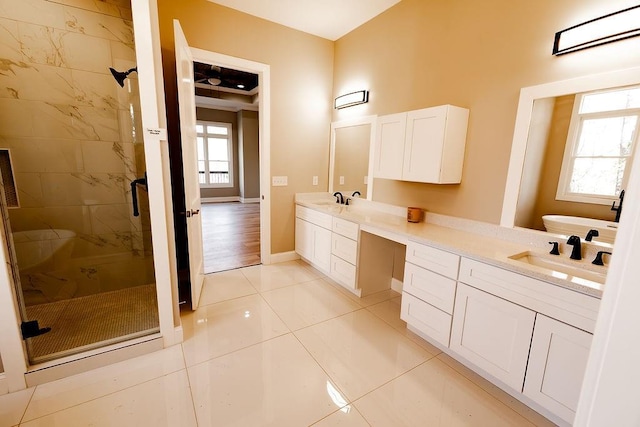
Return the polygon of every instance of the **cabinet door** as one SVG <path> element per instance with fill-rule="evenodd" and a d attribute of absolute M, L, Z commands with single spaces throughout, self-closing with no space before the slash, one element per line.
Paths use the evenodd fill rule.
<path fill-rule="evenodd" d="M 519 392 L 522 390 L 535 317 L 535 312 L 474 288 L 459 283 L 456 296 L 452 328 L 450 348 L 471 362 Z"/>
<path fill-rule="evenodd" d="M 402 172 L 404 155 L 405 135 L 407 113 L 401 113 L 378 117 L 377 122 L 377 128 L 374 153 L 374 167 L 373 169 L 374 177 L 379 178 L 394 179 L 398 180 L 402 179 Z"/>
<path fill-rule="evenodd" d="M 524 387 L 524 394 L 570 424 L 573 422 L 585 371 L 592 339 L 592 335 L 586 332 L 542 315 L 537 315 Z"/>
<path fill-rule="evenodd" d="M 311 260 L 316 267 L 326 273 L 330 273 L 331 259 L 332 232 L 331 231 L 318 226 L 313 225 L 313 252 Z"/>
<path fill-rule="evenodd" d="M 440 178 L 446 118 L 446 107 L 435 107 L 414 111 L 410 111 L 407 116 L 402 178 L 403 180 L 410 181 L 436 183 L 440 182 Z"/>
<path fill-rule="evenodd" d="M 295 239 L 295 249 L 298 254 L 303 258 L 309 261 L 312 261 L 313 245 L 313 225 L 299 218 L 296 218 Z"/>

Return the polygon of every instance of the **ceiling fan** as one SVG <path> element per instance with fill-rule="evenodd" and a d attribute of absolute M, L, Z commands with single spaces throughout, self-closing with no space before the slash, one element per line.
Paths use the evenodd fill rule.
<path fill-rule="evenodd" d="M 217 86 L 221 84 L 222 70 L 220 66 L 213 65 L 194 63 L 194 71 L 195 83 L 202 83 L 209 84 L 213 86 Z"/>

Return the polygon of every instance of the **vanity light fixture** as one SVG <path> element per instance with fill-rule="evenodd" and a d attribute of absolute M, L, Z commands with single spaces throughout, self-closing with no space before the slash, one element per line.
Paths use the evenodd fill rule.
<path fill-rule="evenodd" d="M 637 36 L 640 36 L 640 5 L 606 15 L 583 23 L 558 32 L 555 35 L 553 50 L 553 55 L 560 55 Z"/>
<path fill-rule="evenodd" d="M 369 99 L 369 92 L 365 90 L 354 92 L 338 96 L 335 100 L 334 108 L 340 109 L 357 105 L 367 103 Z"/>

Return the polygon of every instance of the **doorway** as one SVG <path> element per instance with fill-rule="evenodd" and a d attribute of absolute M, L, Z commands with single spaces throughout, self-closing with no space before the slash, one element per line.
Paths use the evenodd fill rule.
<path fill-rule="evenodd" d="M 192 62 L 196 62 L 257 74 L 260 89 L 260 93 L 256 100 L 260 111 L 258 118 L 259 170 L 259 186 L 260 190 L 258 199 L 260 208 L 260 260 L 262 264 L 269 264 L 271 251 L 270 230 L 270 69 L 268 65 L 229 56 L 196 48 L 189 47 L 184 39 L 180 43 L 185 45 L 180 47 L 181 51 L 188 49 L 186 56 L 190 58 Z M 197 247 L 189 246 L 189 266 L 191 270 L 198 267 L 193 265 L 191 260 L 202 259 L 202 244 Z M 197 281 L 195 286 L 191 284 L 192 309 L 197 308 L 202 281 Z M 198 182 L 189 183 L 185 181 L 185 193 L 193 191 L 197 193 L 198 208 L 200 208 L 199 188 L 191 188 L 192 184 L 198 187 Z M 185 103 L 184 107 L 195 113 L 195 99 L 193 85 L 191 91 L 191 106 Z M 188 129 L 191 123 L 196 123 L 185 116 L 186 121 L 184 127 L 181 119 L 181 129 Z M 195 154 L 188 154 L 194 159 L 184 163 L 191 165 L 195 168 L 197 161 Z M 201 221 L 201 215 L 192 215 L 191 220 Z M 187 68 L 180 58 L 178 69 Z M 179 29 L 179 23 L 174 20 L 174 27 Z M 194 131 L 193 139 L 195 142 L 196 136 Z M 186 96 L 179 99 L 185 101 Z M 184 145 L 181 151 L 185 152 Z M 191 251 L 201 252 L 195 254 Z"/>

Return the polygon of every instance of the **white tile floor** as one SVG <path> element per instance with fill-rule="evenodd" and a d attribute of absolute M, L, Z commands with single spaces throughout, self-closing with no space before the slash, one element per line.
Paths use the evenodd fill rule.
<path fill-rule="evenodd" d="M 207 276 L 199 310 L 182 316 L 186 339 L 182 345 L 12 394 L 0 396 L 0 427 L 27 426 L 279 426 L 516 426 L 553 425 L 545 419 L 410 332 L 399 318 L 400 296 L 391 290 L 361 299 L 326 281 L 321 274 L 300 261 L 266 266 L 257 266 Z"/>

